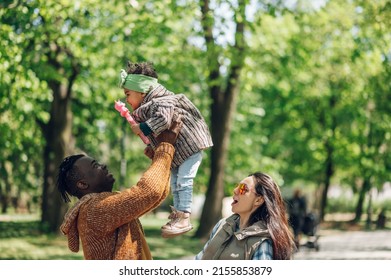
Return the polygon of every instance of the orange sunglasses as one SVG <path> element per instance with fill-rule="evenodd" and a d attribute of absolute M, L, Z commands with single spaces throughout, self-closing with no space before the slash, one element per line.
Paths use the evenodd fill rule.
<path fill-rule="evenodd" d="M 238 188 L 239 192 L 240 195 L 244 195 L 245 193 L 249 191 L 249 190 L 246 184 L 242 183 L 240 183 L 236 185 L 235 188 Z"/>
<path fill-rule="evenodd" d="M 238 183 L 235 187 L 236 188 L 238 188 L 239 192 L 240 195 L 244 195 L 246 193 L 250 191 L 246 184 L 242 183 Z M 255 195 L 259 196 L 259 194 L 255 192 L 252 193 L 257 194 Z"/>

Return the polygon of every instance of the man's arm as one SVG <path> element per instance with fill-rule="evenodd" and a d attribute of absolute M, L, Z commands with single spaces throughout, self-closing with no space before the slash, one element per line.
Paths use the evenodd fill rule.
<path fill-rule="evenodd" d="M 157 207 L 167 196 L 169 192 L 169 182 L 171 165 L 175 149 L 172 144 L 175 143 L 177 136 L 182 125 L 179 121 L 175 120 L 169 130 L 162 132 L 159 136 L 158 140 L 159 144 L 157 148 L 151 165 L 144 173 L 136 185 L 118 194 L 112 195 L 108 195 L 106 198 L 94 205 L 94 219 L 99 220 L 99 224 L 104 232 L 111 231 L 119 226 L 139 217 Z"/>
<path fill-rule="evenodd" d="M 172 145 L 174 144 L 178 136 L 179 132 L 183 125 L 181 121 L 179 116 L 174 116 L 171 126 L 168 130 L 163 131 L 162 133 L 157 136 L 156 140 L 157 140 L 159 144 L 154 154 L 153 161 L 157 160 L 157 150 L 158 152 L 160 146 L 167 144 L 169 144 L 173 147 Z M 142 215 L 154 209 L 160 205 L 162 201 L 166 198 L 169 193 L 169 182 L 170 176 L 169 176 L 166 183 L 165 188 L 162 190 L 160 199 L 156 200 L 156 202 L 152 207 L 140 215 Z M 171 163 L 170 164 L 169 170 L 171 170 Z M 172 162 L 173 155 L 172 154 L 171 162 Z M 155 181 L 158 177 L 155 177 Z"/>

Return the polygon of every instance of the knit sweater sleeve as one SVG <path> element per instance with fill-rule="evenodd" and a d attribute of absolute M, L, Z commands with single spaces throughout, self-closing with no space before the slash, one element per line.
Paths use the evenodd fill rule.
<path fill-rule="evenodd" d="M 155 208 L 166 198 L 169 192 L 169 188 L 170 168 L 174 152 L 174 148 L 171 144 L 165 143 L 161 143 L 156 150 L 151 166 L 146 170 L 136 185 L 128 189 L 116 194 L 108 193 L 108 195 L 102 198 L 89 204 L 89 219 L 94 221 L 96 230 L 102 232 L 109 232 L 124 224 L 136 219 Z"/>

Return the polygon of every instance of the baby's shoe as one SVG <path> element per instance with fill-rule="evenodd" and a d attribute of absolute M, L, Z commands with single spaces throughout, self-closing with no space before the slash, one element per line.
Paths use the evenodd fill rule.
<path fill-rule="evenodd" d="M 162 235 L 162 237 L 167 238 L 169 238 L 177 236 L 185 233 L 189 231 L 193 228 L 192 224 L 190 222 L 190 213 L 180 211 L 176 209 L 172 206 L 170 206 L 172 211 L 169 217 L 170 221 L 165 225 L 161 227 Z"/>

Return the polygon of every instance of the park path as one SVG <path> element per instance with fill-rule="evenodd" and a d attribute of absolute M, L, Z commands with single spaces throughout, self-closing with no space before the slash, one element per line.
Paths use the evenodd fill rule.
<path fill-rule="evenodd" d="M 391 230 L 361 231 L 351 231 L 329 230 L 319 230 L 318 232 L 319 238 L 317 242 L 319 246 L 319 250 L 308 248 L 304 245 L 308 237 L 304 236 L 302 238 L 302 245 L 299 250 L 294 256 L 293 260 L 391 260 Z M 192 255 L 181 258 L 190 260 L 195 257 Z"/>
<path fill-rule="evenodd" d="M 294 256 L 294 260 L 391 260 L 391 230 L 361 231 L 349 231 L 327 230 L 318 230 L 319 237 L 318 241 L 319 247 L 318 251 L 309 248 L 305 246 L 301 246 L 299 251 Z M 305 244 L 306 235 L 302 237 L 302 245 Z"/>

